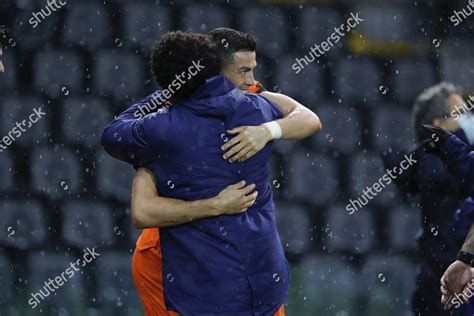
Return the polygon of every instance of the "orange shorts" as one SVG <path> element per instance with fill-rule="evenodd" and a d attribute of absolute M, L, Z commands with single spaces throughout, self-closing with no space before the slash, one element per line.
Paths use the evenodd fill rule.
<path fill-rule="evenodd" d="M 135 285 L 145 310 L 146 316 L 179 316 L 178 313 L 166 310 L 163 291 L 162 261 L 158 227 L 149 229 L 144 229 L 140 237 L 137 242 L 132 263 L 132 272 Z M 273 316 L 285 316 L 283 304 L 278 311 Z"/>

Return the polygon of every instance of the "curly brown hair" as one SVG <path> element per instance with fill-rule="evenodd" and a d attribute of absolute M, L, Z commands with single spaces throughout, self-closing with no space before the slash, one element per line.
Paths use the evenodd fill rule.
<path fill-rule="evenodd" d="M 210 78 L 219 74 L 221 69 L 221 62 L 216 45 L 211 40 L 208 36 L 188 31 L 185 32 L 179 31 L 165 33 L 153 46 L 151 56 L 151 66 L 153 75 L 160 86 L 164 89 L 173 85 L 176 89 L 169 88 L 174 92 L 170 99 L 174 102 L 178 102 L 190 98 L 197 90 L 201 86 Z M 191 76 L 187 73 L 192 66 L 197 63 L 201 64 L 204 68 Z M 178 85 L 178 77 L 183 74 L 188 74 Z"/>

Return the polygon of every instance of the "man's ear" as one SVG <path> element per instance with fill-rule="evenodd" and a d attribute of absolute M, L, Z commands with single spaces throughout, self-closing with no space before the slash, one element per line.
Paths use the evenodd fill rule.
<path fill-rule="evenodd" d="M 443 121 L 438 118 L 434 118 L 432 121 L 432 125 L 440 127 L 443 127 L 444 123 L 443 125 Z"/>

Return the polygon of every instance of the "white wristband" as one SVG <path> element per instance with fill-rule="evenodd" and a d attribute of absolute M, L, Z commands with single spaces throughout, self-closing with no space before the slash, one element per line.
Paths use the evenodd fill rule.
<path fill-rule="evenodd" d="M 282 135 L 282 131 L 280 125 L 275 121 L 270 121 L 272 122 L 267 122 L 263 124 L 269 131 L 270 132 L 272 136 L 272 140 L 275 139 L 280 139 Z"/>

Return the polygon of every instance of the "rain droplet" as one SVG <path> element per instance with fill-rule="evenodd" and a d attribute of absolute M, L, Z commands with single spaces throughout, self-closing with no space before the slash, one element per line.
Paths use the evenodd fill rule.
<path fill-rule="evenodd" d="M 280 188 L 280 182 L 279 184 L 278 180 L 273 180 L 273 182 L 272 182 L 275 188 L 278 189 Z"/>

